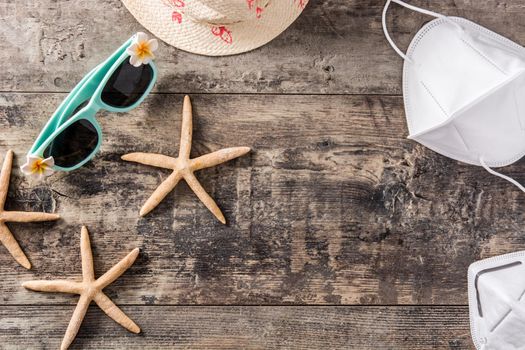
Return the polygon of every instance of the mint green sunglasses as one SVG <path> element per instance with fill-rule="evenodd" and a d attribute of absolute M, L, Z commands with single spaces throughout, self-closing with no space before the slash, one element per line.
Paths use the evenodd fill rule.
<path fill-rule="evenodd" d="M 95 117 L 96 113 L 101 109 L 113 112 L 127 112 L 137 107 L 150 92 L 157 78 L 157 70 L 153 61 L 136 67 L 130 63 L 130 56 L 126 51 L 135 41 L 137 34 L 126 42 L 105 61 L 96 67 L 81 80 L 60 105 L 47 123 L 30 150 L 29 155 L 37 156 L 41 158 L 53 157 L 54 163 L 53 169 L 57 171 L 71 171 L 77 169 L 93 158 L 100 148 L 102 140 L 102 130 Z"/>

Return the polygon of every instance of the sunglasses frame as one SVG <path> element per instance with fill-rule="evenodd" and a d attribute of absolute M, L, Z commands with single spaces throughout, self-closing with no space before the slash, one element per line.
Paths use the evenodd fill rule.
<path fill-rule="evenodd" d="M 98 141 L 96 146 L 92 152 L 84 159 L 76 165 L 69 167 L 61 167 L 56 165 L 52 168 L 56 171 L 61 171 L 68 172 L 79 168 L 92 159 L 99 150 L 103 139 L 101 127 L 95 117 L 99 110 L 105 110 L 111 112 L 127 112 L 137 107 L 151 91 L 157 79 L 157 70 L 153 60 L 149 64 L 152 70 L 152 79 L 144 93 L 136 102 L 129 106 L 125 107 L 114 107 L 102 101 L 101 94 L 108 81 L 115 71 L 124 61 L 130 57 L 126 51 L 136 37 L 134 35 L 107 59 L 88 73 L 74 88 L 56 110 L 41 132 L 28 154 L 44 158 L 44 151 L 58 135 L 75 122 L 84 119 L 90 122 L 94 127 L 98 135 Z M 85 106 L 72 116 L 71 115 L 77 107 L 86 102 Z"/>

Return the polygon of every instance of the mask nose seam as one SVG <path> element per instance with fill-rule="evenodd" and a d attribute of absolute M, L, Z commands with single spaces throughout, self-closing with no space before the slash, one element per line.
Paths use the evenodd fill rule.
<path fill-rule="evenodd" d="M 473 45 L 462 37 L 461 40 L 464 44 L 475 52 L 482 58 L 495 68 L 501 73 L 507 76 L 509 74 L 501 68 L 494 62 L 489 58 Z"/>
<path fill-rule="evenodd" d="M 468 145 L 457 127 L 453 120 L 450 123 L 452 127 L 453 127 L 457 134 L 463 145 L 466 149 L 468 152 L 472 152 L 471 151 Z"/>
<path fill-rule="evenodd" d="M 449 118 L 449 114 L 446 112 L 444 108 L 439 102 L 428 86 L 421 80 L 420 79 L 420 83 L 431 97 L 435 103 L 439 106 L 440 109 L 447 118 Z"/>
<path fill-rule="evenodd" d="M 420 79 L 420 83 L 431 97 L 433 100 L 439 107 L 442 112 L 445 116 L 447 120 L 450 119 L 450 116 L 436 98 L 434 94 L 433 94 L 428 86 L 421 80 Z M 460 132 L 455 124 L 453 120 L 451 120 L 449 124 L 453 127 L 457 134 L 462 144 L 469 153 L 470 149 L 468 145 Z"/>
<path fill-rule="evenodd" d="M 523 123 L 521 115 L 523 110 L 520 106 L 519 102 L 518 101 L 518 97 L 516 94 L 516 89 L 514 89 L 513 88 L 512 93 L 514 99 L 515 107 L 517 111 L 517 115 L 516 117 L 520 126 L 520 128 L 523 132 L 525 130 L 525 126 Z"/>

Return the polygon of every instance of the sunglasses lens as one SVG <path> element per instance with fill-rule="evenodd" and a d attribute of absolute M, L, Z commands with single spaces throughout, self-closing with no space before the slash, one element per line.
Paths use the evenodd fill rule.
<path fill-rule="evenodd" d="M 57 166 L 68 168 L 72 167 L 80 163 L 92 154 L 98 143 L 99 136 L 95 126 L 87 120 L 82 119 L 73 123 L 59 134 L 48 146 L 43 153 L 45 158 L 52 156 Z"/>
<path fill-rule="evenodd" d="M 102 92 L 101 97 L 102 101 L 108 105 L 113 107 L 122 108 L 129 107 L 139 100 L 145 93 L 153 78 L 153 70 L 149 64 L 135 67 L 129 63 L 129 60 L 125 60 L 114 72 L 107 82 Z"/>

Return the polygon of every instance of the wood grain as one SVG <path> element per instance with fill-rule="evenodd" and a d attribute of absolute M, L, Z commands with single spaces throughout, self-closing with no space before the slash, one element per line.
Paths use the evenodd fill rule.
<path fill-rule="evenodd" d="M 467 308 L 461 307 L 242 307 L 237 306 L 221 307 L 128 306 L 123 308 L 125 312 L 138 321 L 143 331 L 139 336 L 127 332 L 94 307 L 90 308 L 78 336 L 70 349 L 215 349 L 247 349 L 251 350 L 270 349 L 291 349 L 295 350 L 314 349 L 406 349 L 474 349 L 470 343 Z M 56 349 L 60 343 L 67 321 L 66 315 L 72 313 L 72 307 L 57 306 L 21 307 L 0 307 L 0 339 L 1 349 L 9 350 Z"/>
<path fill-rule="evenodd" d="M 524 214 L 525 197 L 512 186 L 477 167 L 463 165 L 436 154 L 408 140 L 401 95 L 401 61 L 384 38 L 380 24 L 384 0 L 311 0 L 304 13 L 289 29 L 266 46 L 244 55 L 216 58 L 196 56 L 162 44 L 158 53 L 159 77 L 154 92 L 138 109 L 126 114 L 101 113 L 98 118 L 104 130 L 103 148 L 95 160 L 76 172 L 56 175 L 41 184 L 31 183 L 14 170 L 6 209 L 57 212 L 65 218 L 57 223 L 9 225 L 35 268 L 25 272 L 0 246 L 0 349 L 55 349 L 60 343 L 77 299 L 69 295 L 29 293 L 20 286 L 24 280 L 81 277 L 79 234 L 82 223 L 90 228 L 97 277 L 133 248 L 141 247 L 141 254 L 133 267 L 105 291 L 145 332 L 138 337 L 127 333 L 95 307 L 91 307 L 73 348 L 94 349 L 322 349 L 471 349 L 466 291 L 467 265 L 481 258 L 525 249 Z M 41 128 L 67 93 L 83 76 L 135 32 L 143 29 L 117 0 L 3 0 L 0 5 L 0 158 L 11 148 L 18 154 L 14 164 L 18 166 Z M 156 152 L 175 156 L 178 150 L 182 94 L 191 94 L 195 112 L 193 157 L 226 147 L 249 146 L 254 150 L 248 156 L 196 174 L 226 216 L 228 226 L 219 225 L 183 183 L 148 217 L 139 219 L 139 208 L 169 172 L 123 162 L 120 155 L 131 152 Z M 410 0 L 411 4 L 473 20 L 520 43 L 525 43 L 524 4 L 521 0 L 449 1 Z M 392 5 L 387 24 L 399 47 L 406 48 L 416 30 L 430 18 Z M 525 183 L 525 160 L 501 170 Z"/>
<path fill-rule="evenodd" d="M 385 0 L 312 0 L 300 18 L 286 31 L 268 45 L 249 53 L 233 57 L 211 58 L 190 54 L 162 44 L 158 52 L 159 79 L 156 91 L 184 93 L 294 93 L 339 94 L 400 94 L 402 61 L 389 46 L 383 35 L 380 16 Z M 2 22 L 0 29 L 0 61 L 5 62 L 0 79 L 0 91 L 68 91 L 91 69 L 107 57 L 134 32 L 143 29 L 126 10 L 119 0 L 51 0 L 33 1 L 5 0 L 0 3 Z M 412 0 L 412 4 L 418 5 L 446 14 L 466 17 L 521 43 L 525 43 L 525 28 L 522 20 L 525 4 L 519 0 L 496 1 L 474 1 L 470 0 L 440 1 Z M 400 47 L 406 47 L 414 34 L 429 17 L 393 5 L 388 23 Z"/>
<path fill-rule="evenodd" d="M 6 252 L 0 253 L 0 293 L 5 304 L 64 303 L 71 300 L 59 295 L 29 295 L 19 287 L 24 280 L 54 278 L 59 270 L 65 279 L 79 276 L 79 225 L 87 225 L 92 235 L 97 277 L 111 266 L 125 253 L 138 246 L 143 251 L 130 271 L 107 290 L 117 303 L 189 304 L 466 304 L 466 272 L 469 264 L 480 258 L 525 248 L 522 223 L 525 197 L 509 183 L 486 174 L 482 168 L 458 164 L 407 140 L 401 98 L 385 96 L 350 96 L 194 95 L 194 138 L 192 158 L 224 147 L 247 145 L 254 151 L 243 158 L 195 174 L 215 199 L 230 223 L 223 228 L 183 183 L 148 218 L 139 219 L 139 208 L 170 171 L 126 163 L 119 158 L 127 152 L 144 151 L 175 155 L 178 151 L 182 95 L 153 95 L 139 108 L 127 114 L 100 114 L 105 137 L 101 152 L 92 163 L 73 173 L 53 175 L 45 184 L 31 185 L 15 170 L 7 204 L 11 209 L 57 211 L 64 219 L 54 224 L 12 225 L 13 230 L 35 268 L 32 272 L 21 271 Z M 53 109 L 65 95 L 59 94 L 4 94 L 0 96 L 0 127 L 5 128 L 0 150 L 13 148 L 17 154 L 16 166 Z M 525 162 L 505 168 L 504 172 L 524 182 Z"/>

